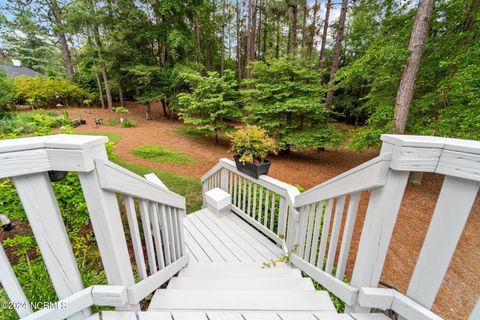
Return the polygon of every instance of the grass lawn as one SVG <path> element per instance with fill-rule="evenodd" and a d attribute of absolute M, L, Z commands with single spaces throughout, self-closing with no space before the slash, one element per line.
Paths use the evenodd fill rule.
<path fill-rule="evenodd" d="M 195 162 L 195 159 L 188 156 L 183 153 L 176 151 L 157 145 L 143 145 L 145 146 L 140 146 L 132 150 L 131 153 L 141 158 L 157 162 L 180 163 L 188 163 Z"/>
<path fill-rule="evenodd" d="M 142 176 L 149 173 L 155 173 L 170 190 L 185 197 L 187 202 L 187 212 L 190 213 L 199 210 L 202 204 L 202 187 L 199 179 L 190 177 L 176 173 L 155 169 L 132 163 L 125 160 L 116 155 L 114 150 L 109 153 L 109 159 L 113 162 L 137 174 Z M 83 134 L 107 136 L 112 143 L 118 143 L 121 137 L 117 134 L 109 133 L 81 133 Z"/>

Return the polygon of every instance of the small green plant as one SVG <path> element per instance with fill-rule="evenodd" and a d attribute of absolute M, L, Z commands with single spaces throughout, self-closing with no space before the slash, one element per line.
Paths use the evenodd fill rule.
<path fill-rule="evenodd" d="M 109 126 L 116 126 L 120 124 L 120 121 L 118 119 L 112 118 L 110 118 L 106 120 L 105 124 Z"/>
<path fill-rule="evenodd" d="M 115 112 L 121 114 L 127 114 L 129 111 L 130 110 L 124 107 L 117 107 L 116 109 L 115 107 Z"/>
<path fill-rule="evenodd" d="M 194 162 L 194 159 L 182 153 L 159 146 L 155 145 L 145 145 L 136 148 L 132 150 L 132 154 L 133 154 L 144 159 L 158 162 L 185 163 Z"/>
<path fill-rule="evenodd" d="M 121 127 L 126 128 L 136 127 L 136 121 L 131 119 L 121 119 Z"/>
<path fill-rule="evenodd" d="M 289 263 L 291 254 L 297 252 L 299 245 L 297 244 L 295 244 L 293 248 L 287 254 L 276 259 L 271 259 L 271 260 L 267 262 L 263 262 L 262 267 L 262 269 L 270 268 L 272 267 L 276 267 L 277 263 Z"/>
<path fill-rule="evenodd" d="M 257 126 L 247 125 L 246 126 L 233 132 L 231 135 L 232 140 L 231 145 L 231 150 L 240 156 L 240 162 L 244 163 L 263 162 L 268 154 L 272 153 L 276 154 L 277 151 L 274 139 L 268 136 L 265 130 Z"/>

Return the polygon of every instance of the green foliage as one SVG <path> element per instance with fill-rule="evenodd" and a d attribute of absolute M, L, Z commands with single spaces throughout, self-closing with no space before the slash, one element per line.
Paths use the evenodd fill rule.
<path fill-rule="evenodd" d="M 118 119 L 112 118 L 110 118 L 106 120 L 105 124 L 109 126 L 116 126 L 120 124 L 120 121 Z"/>
<path fill-rule="evenodd" d="M 117 107 L 115 108 L 114 109 L 115 112 L 120 114 L 123 115 L 128 113 L 129 111 L 130 110 L 124 107 Z"/>
<path fill-rule="evenodd" d="M 233 132 L 231 136 L 232 140 L 231 145 L 231 150 L 235 153 L 240 156 L 239 161 L 243 163 L 248 162 L 263 162 L 269 153 L 276 153 L 275 140 L 268 136 L 265 130 L 257 126 L 248 125 Z"/>
<path fill-rule="evenodd" d="M 120 123 L 121 127 L 126 128 L 136 127 L 137 124 L 135 120 L 131 119 L 123 119 Z"/>
<path fill-rule="evenodd" d="M 172 150 L 156 145 L 145 145 L 133 149 L 132 152 L 135 155 L 144 159 L 158 162 L 181 163 L 185 163 L 194 162 L 194 159 L 180 152 Z"/>
<path fill-rule="evenodd" d="M 325 87 L 320 84 L 320 74 L 315 64 L 303 60 L 271 59 L 272 60 L 254 62 L 252 69 L 253 79 L 245 82 L 247 89 L 242 91 L 246 105 L 247 115 L 245 120 L 249 123 L 258 125 L 266 129 L 269 134 L 274 136 L 280 149 L 287 149 L 292 146 L 302 148 L 311 147 L 318 148 L 340 145 L 342 135 L 327 123 L 333 112 L 324 106 Z"/>
<path fill-rule="evenodd" d="M 71 121 L 64 115 L 60 116 L 56 114 L 47 113 L 43 110 L 37 110 L 33 112 L 6 113 L 0 116 L 0 139 L 2 136 L 15 137 L 15 135 L 27 134 L 40 135 L 45 135 L 50 133 L 53 128 L 66 128 L 71 125 Z"/>
<path fill-rule="evenodd" d="M 192 88 L 192 93 L 180 93 L 178 96 L 179 113 L 184 122 L 195 126 L 200 131 L 206 134 L 213 134 L 217 137 L 219 132 L 233 128 L 231 121 L 237 121 L 241 116 L 241 111 L 239 107 L 237 85 L 233 72 L 229 70 L 225 70 L 224 77 L 220 77 L 217 72 L 208 72 L 205 77 L 197 73 L 191 73 L 185 74 L 185 80 Z"/>
<path fill-rule="evenodd" d="M 81 105 L 85 100 L 90 98 L 90 94 L 85 90 L 79 87 L 70 81 L 63 79 L 51 79 L 39 77 L 33 77 L 21 76 L 15 79 L 15 90 L 12 98 L 15 103 L 20 104 L 29 104 L 35 107 L 54 107 L 59 103 L 66 106 L 73 104 Z"/>
<path fill-rule="evenodd" d="M 14 89 L 14 82 L 1 70 L 0 69 L 0 112 L 2 111 L 1 110 L 5 110 L 8 106 L 11 100 Z"/>

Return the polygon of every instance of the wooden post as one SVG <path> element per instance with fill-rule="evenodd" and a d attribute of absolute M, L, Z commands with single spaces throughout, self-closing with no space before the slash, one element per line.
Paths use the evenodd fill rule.
<path fill-rule="evenodd" d="M 115 193 L 103 189 L 101 188 L 96 169 L 89 172 L 80 172 L 79 176 L 87 206 L 101 256 L 108 282 L 111 285 L 120 285 L 129 286 L 134 284 L 134 278 L 127 246 L 119 208 Z M 94 158 L 107 159 L 107 153 L 104 145 L 99 145 L 92 148 L 91 152 Z M 139 310 L 138 304 L 134 306 L 117 307 L 118 310 L 127 310 L 134 309 Z"/>

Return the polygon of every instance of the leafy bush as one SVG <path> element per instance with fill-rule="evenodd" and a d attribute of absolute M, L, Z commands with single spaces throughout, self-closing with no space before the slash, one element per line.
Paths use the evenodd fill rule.
<path fill-rule="evenodd" d="M 0 139 L 2 135 L 19 135 L 23 134 L 44 135 L 49 134 L 53 128 L 65 127 L 64 128 L 70 127 L 71 123 L 67 114 L 60 116 L 55 113 L 47 113 L 43 110 L 37 110 L 33 112 L 7 113 L 0 116 Z"/>
<path fill-rule="evenodd" d="M 195 73 L 191 73 L 185 74 L 185 81 L 192 86 L 192 93 L 180 93 L 178 96 L 179 114 L 185 123 L 193 125 L 200 131 L 208 135 L 214 134 L 218 143 L 218 133 L 234 127 L 228 121 L 234 121 L 240 119 L 242 114 L 238 102 L 237 82 L 233 72 L 229 70 L 225 70 L 224 77 L 220 77 L 217 72 L 210 72 L 205 76 Z"/>
<path fill-rule="evenodd" d="M 11 100 L 13 93 L 15 86 L 14 88 L 14 83 L 1 69 L 0 71 L 0 110 L 5 109 L 7 108 Z"/>
<path fill-rule="evenodd" d="M 182 153 L 159 146 L 155 145 L 145 145 L 136 148 L 132 150 L 132 154 L 133 154 L 144 159 L 149 160 L 160 162 L 183 163 L 194 162 L 194 159 Z"/>
<path fill-rule="evenodd" d="M 15 79 L 15 89 L 12 98 L 14 103 L 19 104 L 29 104 L 36 108 L 40 107 L 41 108 L 53 107 L 60 103 L 66 106 L 73 104 L 82 105 L 85 100 L 91 100 L 92 98 L 90 93 L 71 82 L 64 79 L 51 79 L 39 77 L 33 77 L 21 76 Z"/>
<path fill-rule="evenodd" d="M 121 127 L 127 128 L 136 127 L 136 121 L 131 119 L 124 119 L 119 123 L 121 123 Z"/>
<path fill-rule="evenodd" d="M 118 119 L 110 118 L 106 120 L 105 124 L 109 126 L 115 126 L 120 124 L 120 121 Z"/>
<path fill-rule="evenodd" d="M 123 114 L 121 115 L 128 113 L 129 111 L 130 110 L 124 107 L 117 107 L 114 109 L 116 113 Z"/>
<path fill-rule="evenodd" d="M 300 60 L 292 61 L 285 59 L 273 59 L 271 60 L 254 62 L 252 68 L 253 78 L 245 82 L 246 88 L 242 92 L 246 105 L 247 115 L 245 119 L 247 123 L 259 125 L 275 138 L 280 149 L 288 149 L 292 146 L 302 148 L 312 147 L 317 148 L 337 146 L 342 142 L 342 135 L 333 127 L 328 124 L 329 117 L 334 113 L 324 105 L 325 87 L 320 84 L 320 74 L 317 66 L 313 63 Z"/>
<path fill-rule="evenodd" d="M 276 153 L 276 148 L 274 139 L 270 138 L 267 134 L 265 130 L 257 126 L 252 126 L 248 125 L 236 131 L 232 134 L 232 143 L 231 150 L 240 156 L 239 161 L 243 163 L 248 162 L 263 162 L 268 154 L 271 152 Z"/>

